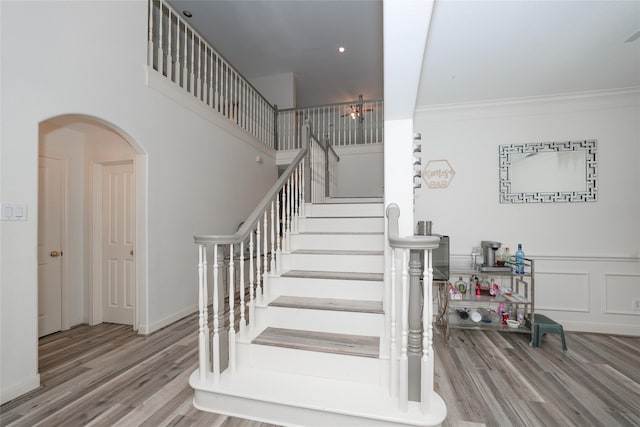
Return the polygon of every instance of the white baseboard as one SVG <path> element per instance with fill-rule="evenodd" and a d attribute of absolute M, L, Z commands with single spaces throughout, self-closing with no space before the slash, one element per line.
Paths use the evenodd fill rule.
<path fill-rule="evenodd" d="M 148 325 L 140 324 L 138 330 L 138 334 L 146 335 L 156 331 L 165 327 L 195 312 L 199 309 L 197 305 L 193 305 L 186 308 Z"/>
<path fill-rule="evenodd" d="M 607 324 L 591 322 L 567 321 L 553 319 L 562 325 L 565 331 L 578 332 L 597 333 L 617 335 L 640 336 L 640 324 L 636 323 L 637 324 Z"/>
<path fill-rule="evenodd" d="M 2 383 L 2 388 L 0 390 L 0 404 L 3 404 L 32 390 L 37 389 L 40 385 L 40 375 L 36 373 L 36 375 L 27 380 L 20 383 L 8 386 Z"/>

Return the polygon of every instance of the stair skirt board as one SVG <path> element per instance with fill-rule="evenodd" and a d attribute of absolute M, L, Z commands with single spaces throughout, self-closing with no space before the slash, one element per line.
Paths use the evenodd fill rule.
<path fill-rule="evenodd" d="M 387 387 L 314 377 L 262 371 L 243 367 L 232 374 L 226 372 L 222 373 L 219 384 L 213 385 L 210 377 L 205 383 L 200 382 L 198 369 L 190 376 L 190 384 L 195 390 L 193 403 L 197 409 L 284 426 L 325 427 L 329 426 L 378 427 L 423 426 L 440 426 L 446 416 L 446 407 L 444 401 L 434 392 L 431 399 L 429 412 L 425 415 L 420 412 L 418 403 L 410 401 L 407 412 L 399 411 L 397 399 L 390 398 Z"/>
<path fill-rule="evenodd" d="M 293 326 L 297 329 L 318 332 L 340 333 L 358 335 L 379 336 L 384 327 L 384 315 L 376 313 L 364 313 L 291 308 L 269 306 L 267 307 L 256 307 L 256 331 L 261 331 L 268 327 L 283 328 L 287 329 Z"/>
<path fill-rule="evenodd" d="M 299 219 L 299 227 L 298 232 L 378 232 L 384 229 L 384 217 L 380 216 L 374 216 L 372 217 L 308 217 Z"/>

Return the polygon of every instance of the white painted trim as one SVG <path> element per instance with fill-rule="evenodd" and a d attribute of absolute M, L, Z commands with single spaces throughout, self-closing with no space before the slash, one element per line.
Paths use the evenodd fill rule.
<path fill-rule="evenodd" d="M 564 331 L 592 333 L 597 333 L 617 335 L 640 336 L 640 324 L 622 324 L 618 323 L 614 324 L 565 320 L 554 318 L 554 320 L 563 326 Z"/>
<path fill-rule="evenodd" d="M 146 208 L 146 156 L 137 154 L 133 161 L 129 159 L 120 161 L 92 162 L 91 221 L 90 246 L 91 268 L 90 301 L 89 325 L 95 325 L 103 322 L 102 301 L 102 212 L 103 180 L 104 166 L 123 164 L 132 164 L 135 182 L 135 200 L 136 212 L 135 216 L 136 236 L 136 241 L 134 261 L 136 270 L 136 280 L 134 294 L 132 328 L 138 331 L 139 315 L 139 305 L 141 288 L 140 277 L 145 278 L 145 292 L 146 290 L 146 278 L 148 274 L 146 267 L 146 239 L 140 244 L 140 232 L 139 227 L 142 223 L 145 229 L 145 238 L 147 225 L 146 216 L 146 209 L 140 214 L 137 209 L 140 204 L 138 200 L 140 196 L 145 195 L 144 203 Z M 139 179 L 137 167 L 139 163 L 145 164 L 145 179 Z M 145 267 L 144 271 L 140 274 L 141 264 Z M 138 259 L 143 258 L 143 263 Z M 138 161 L 142 157 L 142 162 Z"/>
<path fill-rule="evenodd" d="M 139 326 L 138 333 L 145 335 L 152 333 L 169 325 L 181 319 L 198 311 L 198 305 L 194 304 L 184 309 L 170 315 L 151 324 L 140 324 Z M 196 332 L 194 328 L 194 333 Z"/>
<path fill-rule="evenodd" d="M 586 279 L 584 283 L 585 291 L 587 296 L 586 307 L 582 308 L 557 307 L 549 306 L 545 307 L 535 302 L 535 310 L 559 311 L 566 312 L 577 312 L 590 313 L 591 301 L 591 292 L 590 273 L 586 272 L 573 272 L 569 271 L 555 272 L 550 272 L 535 270 L 536 282 L 538 281 L 538 275 L 545 275 L 568 276 L 584 276 Z M 535 284 L 537 288 L 539 285 Z"/>
<path fill-rule="evenodd" d="M 607 309 L 609 300 L 607 298 L 608 293 L 607 291 L 611 283 L 608 280 L 609 277 L 635 277 L 640 279 L 640 274 L 634 274 L 612 273 L 605 273 L 604 277 L 605 281 L 605 289 L 604 296 L 605 300 L 604 307 L 605 307 L 604 314 L 625 315 L 636 316 L 640 316 L 640 311 L 626 310 L 620 310 L 616 311 Z"/>
<path fill-rule="evenodd" d="M 69 158 L 63 158 L 63 180 L 64 184 L 63 188 L 62 201 L 63 210 L 62 214 L 63 218 L 62 224 L 61 237 L 62 266 L 61 277 L 61 324 L 62 330 L 67 330 L 71 328 L 70 319 L 70 300 L 69 279 L 68 244 L 68 237 L 67 230 L 69 230 L 68 224 L 69 200 Z M 64 251 L 67 251 L 67 257 L 64 256 Z"/>
<path fill-rule="evenodd" d="M 239 126 L 223 116 L 214 109 L 188 93 L 182 88 L 175 83 L 169 80 L 148 66 L 145 66 L 146 76 L 146 84 L 160 93 L 175 101 L 180 105 L 212 123 L 223 130 L 272 158 L 276 158 L 276 150 L 269 147 Z"/>
<path fill-rule="evenodd" d="M 67 330 L 71 327 L 70 323 L 69 284 L 69 270 L 67 245 L 68 241 L 67 230 L 69 229 L 68 225 L 69 197 L 69 190 L 68 171 L 69 165 L 68 158 L 58 157 L 53 155 L 38 153 L 38 163 L 40 162 L 40 158 L 44 157 L 62 162 L 63 166 L 62 175 L 62 182 L 60 206 L 61 206 L 60 240 L 60 251 L 62 252 L 61 261 L 61 272 L 60 276 L 61 284 L 61 304 L 60 308 L 61 318 L 61 330 Z M 40 206 L 36 215 L 40 216 Z M 42 190 L 38 187 L 38 194 Z M 63 254 L 67 250 L 67 257 Z"/>
<path fill-rule="evenodd" d="M 136 184 L 136 240 L 135 247 L 136 253 L 135 260 L 135 264 L 137 279 L 136 309 L 134 311 L 134 322 L 133 329 L 139 332 L 140 324 L 149 325 L 149 289 L 148 284 L 149 280 L 148 261 L 148 162 L 148 158 L 146 154 L 136 154 L 134 161 L 134 165 Z"/>
<path fill-rule="evenodd" d="M 623 102 L 632 105 L 637 105 L 637 98 L 640 94 L 640 87 L 625 88 L 590 91 L 578 92 L 550 95 L 515 98 L 508 98 L 460 103 L 428 105 L 429 106 L 418 106 L 415 111 L 417 113 L 433 113 L 446 112 L 450 114 L 454 112 L 463 112 L 467 110 L 489 109 L 498 110 L 504 108 L 512 110 L 510 114 L 506 109 L 502 112 L 506 115 L 513 115 L 517 113 L 514 110 L 530 107 L 539 108 L 551 103 L 570 103 L 578 101 L 591 100 L 595 100 L 604 103 L 614 102 L 616 103 Z"/>
<path fill-rule="evenodd" d="M 335 151 L 340 157 L 345 156 L 356 155 L 360 155 L 364 153 L 384 153 L 384 143 L 374 143 L 372 144 L 359 144 L 347 146 L 334 146 Z"/>
<path fill-rule="evenodd" d="M 41 375 L 37 374 L 32 377 L 26 380 L 14 385 L 6 386 L 5 383 L 0 391 L 2 393 L 0 396 L 0 404 L 3 404 L 24 394 L 40 387 L 40 376 Z"/>
<path fill-rule="evenodd" d="M 91 193 L 92 200 L 91 207 L 91 225 L 90 244 L 91 250 L 90 254 L 91 262 L 91 283 L 89 287 L 90 293 L 89 325 L 96 325 L 102 322 L 102 294 L 101 289 L 102 267 L 101 231 L 102 217 L 102 187 L 103 167 L 101 164 L 92 162 L 91 175 L 92 188 Z"/>
<path fill-rule="evenodd" d="M 632 256 L 621 256 L 599 255 L 575 255 L 553 254 L 535 254 L 527 253 L 527 257 L 534 259 L 536 262 L 544 260 L 545 261 L 558 261 L 581 262 L 581 261 L 588 262 L 625 262 L 636 263 L 640 262 L 640 257 Z M 469 253 L 462 253 L 458 252 L 454 253 L 450 253 L 450 258 L 465 259 L 471 264 L 471 255 L 469 250 Z M 463 264 L 462 260 L 452 264 Z"/>

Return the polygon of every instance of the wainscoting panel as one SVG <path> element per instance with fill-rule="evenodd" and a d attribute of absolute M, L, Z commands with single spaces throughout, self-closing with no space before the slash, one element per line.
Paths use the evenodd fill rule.
<path fill-rule="evenodd" d="M 633 310 L 634 299 L 640 300 L 640 275 L 636 274 L 615 274 L 607 273 L 605 277 L 606 298 L 605 311 L 606 314 L 620 314 L 640 316 L 640 310 Z"/>
<path fill-rule="evenodd" d="M 583 272 L 540 272 L 539 270 L 536 274 L 536 287 L 535 292 L 536 310 L 547 310 L 571 312 L 589 312 L 590 302 L 590 274 Z"/>

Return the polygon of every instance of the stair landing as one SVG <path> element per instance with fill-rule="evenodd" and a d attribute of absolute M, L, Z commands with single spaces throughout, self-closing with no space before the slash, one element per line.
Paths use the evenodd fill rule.
<path fill-rule="evenodd" d="M 270 372 L 265 370 L 239 367 L 234 374 L 222 373 L 219 384 L 214 385 L 209 377 L 205 383 L 200 382 L 198 369 L 190 377 L 190 384 L 195 390 L 193 403 L 196 408 L 226 415 L 235 416 L 285 426 L 325 427 L 329 426 L 388 427 L 411 426 L 440 426 L 446 416 L 446 405 L 438 393 L 433 393 L 429 412 L 423 415 L 417 402 L 409 402 L 407 411 L 400 411 L 397 398 L 390 398 L 388 387 L 382 386 L 309 376 L 292 375 L 280 372 Z"/>

